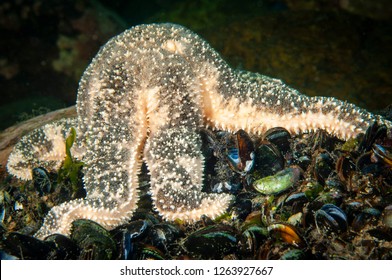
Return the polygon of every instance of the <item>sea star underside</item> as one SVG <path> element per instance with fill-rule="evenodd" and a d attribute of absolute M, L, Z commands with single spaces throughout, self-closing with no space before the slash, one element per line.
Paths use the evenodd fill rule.
<path fill-rule="evenodd" d="M 242 129 L 250 133 L 260 134 L 273 127 L 283 127 L 292 133 L 296 133 L 322 129 L 343 139 L 354 137 L 365 130 L 374 121 L 386 124 L 390 127 L 391 123 L 351 104 L 333 98 L 315 97 L 310 98 L 285 85 L 281 81 L 257 74 L 231 69 L 211 47 L 196 34 L 179 25 L 171 24 L 151 24 L 136 26 L 113 38 L 102 48 L 87 69 L 80 82 L 77 101 L 78 119 L 69 119 L 46 125 L 21 139 L 10 156 L 7 167 L 10 173 L 24 180 L 31 180 L 31 169 L 39 165 L 52 170 L 58 168 L 65 156 L 65 141 L 70 127 L 77 127 L 77 146 L 73 148 L 73 154 L 84 162 L 84 182 L 87 193 L 86 198 L 66 202 L 52 208 L 46 217 L 43 225 L 35 236 L 41 238 L 54 233 L 69 234 L 72 221 L 83 218 L 94 220 L 109 230 L 131 219 L 138 200 L 138 175 L 142 160 L 146 161 L 151 177 L 151 195 L 155 209 L 167 220 L 180 219 L 187 222 L 197 221 L 203 215 L 213 218 L 225 212 L 232 198 L 229 194 L 202 193 L 203 160 L 199 129 L 204 126 L 231 131 Z"/>

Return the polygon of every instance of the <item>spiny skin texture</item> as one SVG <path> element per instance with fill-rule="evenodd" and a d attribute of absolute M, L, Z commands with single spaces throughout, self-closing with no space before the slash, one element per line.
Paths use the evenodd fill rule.
<path fill-rule="evenodd" d="M 8 159 L 7 168 L 9 173 L 14 175 L 23 180 L 32 180 L 32 168 L 38 166 L 43 167 L 49 171 L 53 171 L 58 169 L 66 155 L 65 150 L 65 142 L 71 127 L 75 127 L 77 123 L 76 118 L 71 118 L 67 119 L 63 119 L 43 126 L 35 130 L 27 136 L 23 137 L 14 147 L 13 150 Z M 75 149 L 71 149 L 73 154 L 79 154 Z"/>
<path fill-rule="evenodd" d="M 204 160 L 200 150 L 201 142 L 198 130 L 203 126 L 232 131 L 243 129 L 249 133 L 262 133 L 273 127 L 286 127 L 292 134 L 318 129 L 324 129 L 340 138 L 347 139 L 365 131 L 370 122 L 390 123 L 355 106 L 332 98 L 315 97 L 309 98 L 290 88 L 278 80 L 247 72 L 239 72 L 231 69 L 209 45 L 195 34 L 181 26 L 172 24 L 153 24 L 137 26 L 110 40 L 100 51 L 85 72 L 80 82 L 77 104 L 78 118 L 76 155 L 85 162 L 84 179 L 87 194 L 86 198 L 67 202 L 52 208 L 36 236 L 41 238 L 54 233 L 69 234 L 71 221 L 81 218 L 94 220 L 108 229 L 118 226 L 131 218 L 138 200 L 137 177 L 142 159 L 147 163 L 151 176 L 151 193 L 155 209 L 167 220 L 179 219 L 189 222 L 198 220 L 203 214 L 213 218 L 225 212 L 232 198 L 226 194 L 210 194 L 201 192 Z M 40 165 L 45 159 L 32 159 L 31 149 L 37 150 L 46 145 L 33 137 L 34 133 L 27 136 L 16 146 L 8 164 L 8 171 L 23 179 L 31 179 L 27 174 L 34 165 Z M 56 160 L 63 161 L 64 154 Z M 39 133 L 47 133 L 45 128 Z"/>

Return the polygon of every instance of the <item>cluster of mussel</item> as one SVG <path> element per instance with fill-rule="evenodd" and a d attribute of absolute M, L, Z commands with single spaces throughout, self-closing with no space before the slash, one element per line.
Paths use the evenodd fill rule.
<path fill-rule="evenodd" d="M 48 174 L 45 170 L 38 168 L 34 170 L 34 181 L 24 189 L 10 186 L 10 182 L 4 182 L 1 198 L 2 218 L 0 253 L 2 258 L 51 259 L 392 259 L 392 138 L 387 136 L 387 128 L 374 123 L 365 134 L 345 142 L 333 137 L 321 130 L 308 134 L 292 136 L 284 128 L 273 128 L 260 137 L 252 136 L 241 130 L 233 134 L 221 131 L 202 130 L 203 150 L 206 161 L 204 187 L 206 192 L 224 192 L 233 194 L 235 199 L 225 215 L 213 220 L 206 217 L 194 224 L 184 224 L 180 221 L 172 222 L 163 221 L 158 214 L 152 211 L 151 200 L 148 194 L 148 177 L 144 171 L 139 178 L 142 196 L 136 213 L 130 222 L 110 231 L 89 220 L 78 220 L 74 222 L 70 237 L 55 234 L 42 241 L 30 236 L 39 227 L 39 221 L 52 205 L 64 200 L 83 195 L 65 191 L 65 186 L 56 185 L 54 178 L 57 174 Z M 35 189 L 35 194 L 27 196 L 26 189 Z"/>

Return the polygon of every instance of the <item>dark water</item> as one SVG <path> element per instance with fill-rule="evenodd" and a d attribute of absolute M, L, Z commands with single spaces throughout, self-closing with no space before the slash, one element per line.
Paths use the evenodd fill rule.
<path fill-rule="evenodd" d="M 392 14 L 390 1 L 338 1 L 280 0 L 258 1 L 202 1 L 157 0 L 151 1 L 86 1 L 51 1 L 3 0 L 0 4 L 0 130 L 17 122 L 48 111 L 69 106 L 75 104 L 78 81 L 85 68 L 101 46 L 111 37 L 134 25 L 153 22 L 173 22 L 182 24 L 202 35 L 234 67 L 258 72 L 281 79 L 308 95 L 334 96 L 354 103 L 373 111 L 379 110 L 392 103 L 392 80 L 391 76 L 392 54 Z"/>

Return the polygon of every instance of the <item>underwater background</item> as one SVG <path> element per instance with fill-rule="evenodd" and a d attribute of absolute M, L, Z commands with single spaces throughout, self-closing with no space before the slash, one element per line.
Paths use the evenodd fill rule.
<path fill-rule="evenodd" d="M 78 82 L 84 70 L 99 49 L 109 38 L 136 24 L 158 22 L 171 22 L 181 24 L 198 33 L 219 52 L 232 67 L 257 72 L 280 79 L 307 95 L 333 96 L 356 104 L 377 113 L 392 103 L 392 80 L 391 75 L 392 53 L 392 3 L 387 0 L 372 1 L 358 0 L 313 1 L 309 0 L 236 0 L 232 1 L 218 0 L 213 1 L 201 0 L 190 1 L 170 0 L 135 0 L 131 1 L 121 0 L 34 1 L 24 0 L 1 0 L 0 5 L 0 131 L 16 123 L 43 113 L 75 104 Z"/>

